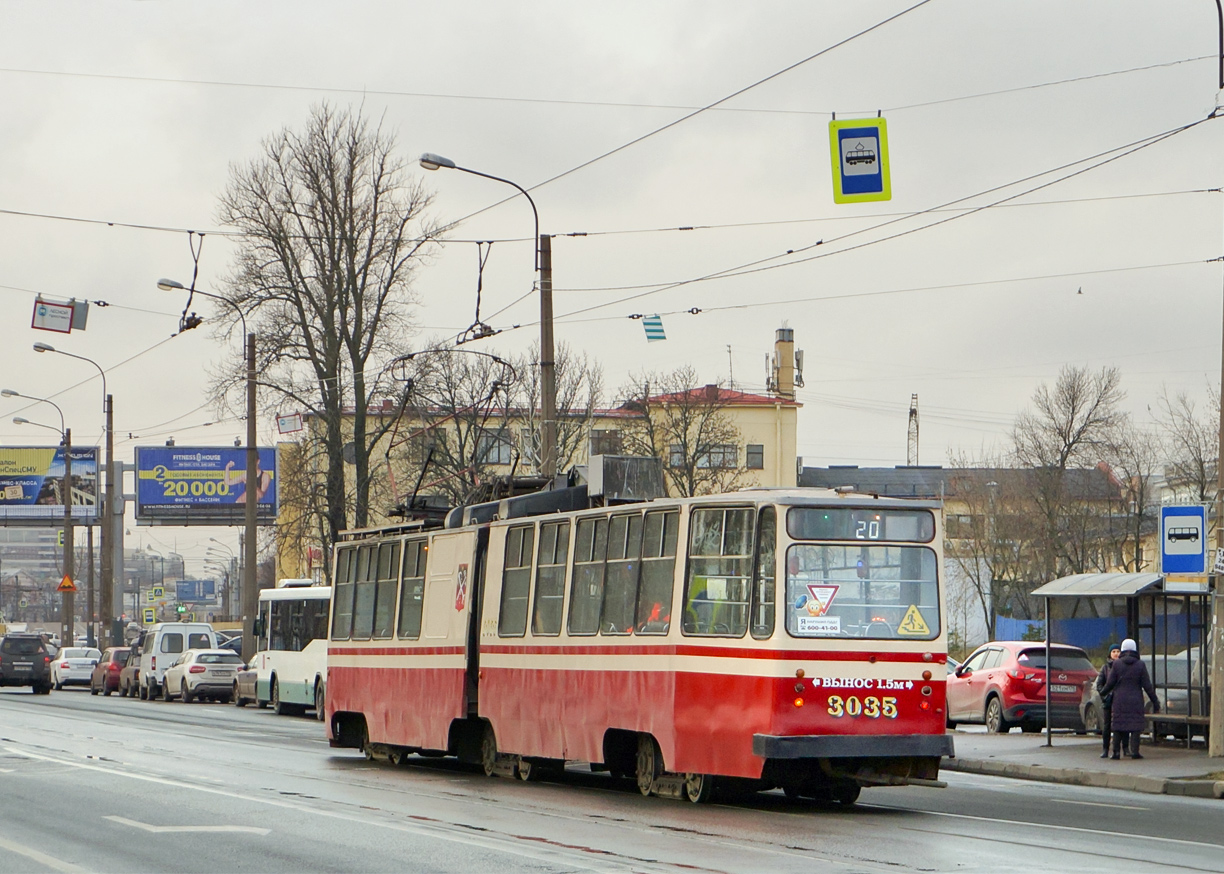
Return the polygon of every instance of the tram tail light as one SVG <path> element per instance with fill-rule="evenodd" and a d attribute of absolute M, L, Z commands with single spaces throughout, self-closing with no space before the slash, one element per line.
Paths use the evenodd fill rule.
<path fill-rule="evenodd" d="M 931 707 L 931 704 L 929 700 L 924 699 L 919 702 L 919 708 L 924 711 L 929 711 Z"/>
<path fill-rule="evenodd" d="M 795 698 L 793 703 L 795 707 L 799 708 L 803 707 L 805 703 L 802 697 Z"/>

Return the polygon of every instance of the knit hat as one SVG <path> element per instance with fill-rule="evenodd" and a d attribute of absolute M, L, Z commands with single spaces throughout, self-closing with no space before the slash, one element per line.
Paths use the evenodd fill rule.
<path fill-rule="evenodd" d="M 1137 652 L 1137 645 L 1134 639 L 1128 638 L 1122 641 L 1121 648 L 1122 652 L 1131 651 Z"/>

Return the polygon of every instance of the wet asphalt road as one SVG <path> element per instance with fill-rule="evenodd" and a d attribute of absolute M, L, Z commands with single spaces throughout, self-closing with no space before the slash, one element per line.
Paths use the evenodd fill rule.
<path fill-rule="evenodd" d="M 450 760 L 415 759 L 401 768 L 328 747 L 320 724 L 311 717 L 283 717 L 251 707 L 138 701 L 68 689 L 45 697 L 9 688 L 0 692 L 0 872 L 151 871 L 381 871 L 906 872 L 910 871 L 1079 872 L 1224 871 L 1224 806 L 1218 801 L 1157 796 L 947 773 L 948 789 L 867 788 L 854 809 L 791 801 L 774 792 L 730 804 L 697 805 L 640 796 L 633 785 L 572 765 L 557 782 L 526 783 L 492 778 Z"/>

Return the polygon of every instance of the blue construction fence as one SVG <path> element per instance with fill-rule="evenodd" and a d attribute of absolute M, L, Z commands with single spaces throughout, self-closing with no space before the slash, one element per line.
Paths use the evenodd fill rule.
<path fill-rule="evenodd" d="M 1090 652 L 1106 650 L 1110 645 L 1118 643 L 1127 636 L 1125 616 L 1093 618 L 1052 619 L 1052 641 L 1077 646 Z M 1044 621 L 997 616 L 995 640 L 1044 640 Z M 1193 629 L 1188 642 L 1184 616 L 1170 616 L 1168 627 L 1168 649 L 1183 648 L 1190 644 L 1198 644 L 1200 635 L 1197 629 Z M 1164 647 L 1164 623 L 1158 620 L 1156 624 L 1156 646 Z"/>

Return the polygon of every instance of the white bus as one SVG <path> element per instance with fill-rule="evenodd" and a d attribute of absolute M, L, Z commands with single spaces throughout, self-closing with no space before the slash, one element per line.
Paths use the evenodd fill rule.
<path fill-rule="evenodd" d="M 256 672 L 256 702 L 261 707 L 272 706 L 278 714 L 299 714 L 313 707 L 321 720 L 324 711 L 329 603 L 332 590 L 330 586 L 315 585 L 309 580 L 280 580 L 276 588 L 261 590 L 255 628 L 257 651 L 249 667 Z"/>

